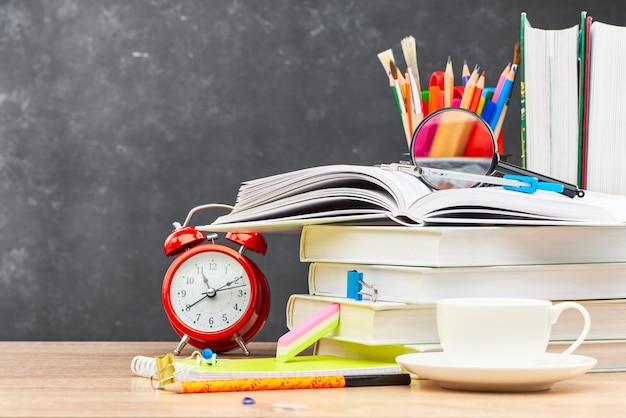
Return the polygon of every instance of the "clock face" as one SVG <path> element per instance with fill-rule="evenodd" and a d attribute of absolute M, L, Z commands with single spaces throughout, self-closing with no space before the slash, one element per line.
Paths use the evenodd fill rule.
<path fill-rule="evenodd" d="M 251 301 L 251 289 L 250 278 L 243 266 L 232 257 L 220 252 L 208 251 L 198 253 L 185 261 L 180 265 L 171 278 L 169 295 L 172 308 L 174 312 L 183 323 L 194 330 L 210 333 L 226 329 L 237 323 L 247 311 Z"/>

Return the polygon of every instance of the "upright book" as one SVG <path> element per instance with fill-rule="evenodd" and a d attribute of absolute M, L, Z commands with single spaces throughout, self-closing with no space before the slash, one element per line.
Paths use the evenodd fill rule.
<path fill-rule="evenodd" d="M 578 25 L 561 29 L 540 29 L 532 27 L 526 13 L 521 13 L 521 47 L 522 51 L 521 80 L 522 140 L 523 165 L 532 170 L 574 183 L 587 190 L 624 195 L 626 191 L 626 167 L 623 163 L 623 157 L 626 153 L 626 109 L 622 93 L 626 87 L 626 74 L 623 70 L 626 65 L 623 49 L 626 39 L 626 27 L 597 22 L 583 10 Z"/>
<path fill-rule="evenodd" d="M 380 167 L 351 165 L 330 165 L 303 169 L 249 181 L 241 185 L 234 208 L 230 213 L 220 217 L 210 225 L 196 228 L 215 232 L 242 229 L 259 231 L 297 229 L 307 224 L 347 221 L 353 222 L 384 221 L 406 225 L 420 225 L 429 223 L 510 224 L 599 224 L 622 225 L 626 220 L 626 198 L 598 193 L 586 193 L 584 197 L 569 198 L 554 192 L 541 191 L 531 194 L 508 190 L 498 187 L 481 187 L 432 191 L 418 178 L 406 172 L 390 171 Z"/>
<path fill-rule="evenodd" d="M 300 241 L 300 259 L 304 262 L 335 262 L 392 265 L 441 267 L 547 264 L 626 262 L 626 226 L 613 227 L 607 226 L 521 226 L 511 227 L 489 226 L 427 227 L 413 228 L 393 226 L 308 225 L 303 228 Z"/>
<path fill-rule="evenodd" d="M 350 292 L 348 272 L 355 270 L 362 274 L 362 280 L 369 285 L 375 287 L 377 300 L 408 303 L 435 303 L 439 298 L 460 297 L 502 297 L 535 298 L 553 300 L 611 299 L 626 298 L 626 263 L 553 264 L 547 265 L 521 265 L 473 267 L 417 267 L 382 265 L 314 262 L 310 264 L 308 281 L 310 294 L 319 296 L 348 297 Z M 364 287 L 363 292 L 368 293 L 368 289 Z"/>
<path fill-rule="evenodd" d="M 562 29 L 540 29 L 532 26 L 526 13 L 521 13 L 521 40 L 522 66 L 521 73 L 522 111 L 523 157 L 525 164 L 530 170 L 548 175 L 578 185 L 579 139 L 579 99 L 579 73 L 578 68 L 580 27 L 577 25 Z"/>
<path fill-rule="evenodd" d="M 626 102 L 623 95 L 626 90 L 626 57 L 624 53 L 624 45 L 626 45 L 626 27 L 607 24 L 589 19 L 589 79 L 586 93 L 588 97 L 588 112 L 586 148 L 586 189 L 625 195 L 626 191 L 626 165 L 623 160 L 626 153 Z"/>

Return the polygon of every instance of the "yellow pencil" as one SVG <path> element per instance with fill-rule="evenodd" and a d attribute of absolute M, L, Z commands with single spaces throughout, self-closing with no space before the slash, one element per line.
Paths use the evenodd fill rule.
<path fill-rule="evenodd" d="M 452 102 L 454 90 L 454 75 L 452 65 L 452 61 L 449 55 L 444 75 L 444 107 L 448 108 L 452 106 Z"/>
<path fill-rule="evenodd" d="M 178 393 L 201 393 L 247 391 L 272 390 L 299 389 L 334 388 L 369 386 L 408 385 L 412 382 L 409 374 L 389 374 L 391 375 L 324 376 L 273 377 L 253 378 L 242 378 L 213 380 L 181 381 L 162 386 L 158 389 Z"/>

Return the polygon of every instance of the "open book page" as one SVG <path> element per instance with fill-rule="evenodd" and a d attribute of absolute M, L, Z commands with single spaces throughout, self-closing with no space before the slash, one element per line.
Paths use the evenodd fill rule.
<path fill-rule="evenodd" d="M 405 214 L 396 213 L 395 216 L 404 215 L 422 222 L 439 223 L 439 222 L 476 223 L 486 222 L 502 224 L 514 223 L 532 224 L 579 223 L 602 224 L 621 224 L 626 222 L 626 198 L 619 196 L 586 191 L 584 198 L 569 198 L 557 193 L 541 191 L 531 194 L 510 191 L 497 187 L 484 187 L 476 189 L 454 189 L 439 191 L 431 196 L 425 196 L 414 202 Z"/>
<path fill-rule="evenodd" d="M 309 168 L 249 181 L 241 185 L 233 211 L 229 214 L 219 218 L 214 224 L 282 218 L 291 219 L 295 216 L 301 219 L 348 215 L 378 214 L 383 217 L 390 213 L 398 212 L 423 195 L 431 193 L 430 189 L 416 177 L 406 173 L 385 170 L 379 167 L 350 165 L 333 165 Z"/>

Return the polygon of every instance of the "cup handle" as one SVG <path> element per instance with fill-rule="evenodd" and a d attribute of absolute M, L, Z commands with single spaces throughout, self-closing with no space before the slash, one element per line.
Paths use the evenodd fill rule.
<path fill-rule="evenodd" d="M 590 316 L 587 310 L 583 306 L 578 303 L 574 302 L 562 302 L 552 306 L 552 310 L 553 316 L 552 324 L 556 323 L 560 315 L 564 310 L 572 308 L 578 310 L 582 315 L 584 319 L 584 326 L 582 331 L 576 341 L 573 343 L 556 358 L 559 358 L 563 356 L 571 354 L 575 350 L 576 350 L 585 339 L 587 337 L 590 330 Z"/>

